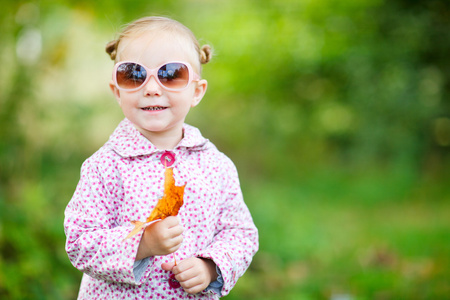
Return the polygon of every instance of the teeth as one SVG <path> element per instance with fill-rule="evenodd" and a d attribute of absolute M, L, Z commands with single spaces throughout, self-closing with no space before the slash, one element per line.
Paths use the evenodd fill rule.
<path fill-rule="evenodd" d="M 164 107 L 146 107 L 142 109 L 147 110 L 153 111 L 162 110 L 166 108 Z"/>

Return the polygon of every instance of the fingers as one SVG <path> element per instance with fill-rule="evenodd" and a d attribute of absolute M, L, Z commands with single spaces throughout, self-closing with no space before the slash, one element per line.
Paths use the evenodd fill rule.
<path fill-rule="evenodd" d="M 175 277 L 179 282 L 181 286 L 187 293 L 191 293 L 191 294 L 200 292 L 201 291 L 207 287 L 201 277 L 201 273 L 196 273 L 195 270 L 190 269 L 190 270 L 179 273 L 175 275 Z M 173 268 L 172 271 L 173 273 Z"/>
<path fill-rule="evenodd" d="M 172 253 L 179 249 L 182 243 L 183 239 L 182 233 L 184 232 L 184 229 L 179 222 L 179 218 L 171 216 L 161 221 L 161 225 L 163 230 L 160 231 L 161 235 L 162 245 L 167 249 L 168 253 Z"/>
<path fill-rule="evenodd" d="M 181 288 L 182 287 L 187 293 L 191 294 L 195 294 L 200 292 L 204 290 L 208 285 L 206 285 L 202 282 L 204 281 L 198 281 L 198 284 L 193 281 L 195 280 L 191 280 L 189 281 L 181 283 L 180 281 Z"/>
<path fill-rule="evenodd" d="M 178 217 L 169 217 L 165 219 L 154 223 L 153 223 L 147 227 L 142 238 L 144 246 L 146 249 L 146 255 L 150 256 L 161 255 L 166 255 L 174 252 L 178 250 L 182 243 L 183 239 L 183 234 L 184 230 L 179 221 Z"/>
<path fill-rule="evenodd" d="M 173 262 L 169 262 L 171 263 L 162 263 L 162 265 L 161 266 L 163 270 L 168 271 L 172 271 L 172 270 L 175 265 L 175 263 Z"/>
<path fill-rule="evenodd" d="M 206 267 L 201 259 L 194 257 L 193 257 L 183 260 L 177 265 L 172 268 L 172 272 L 175 274 L 175 278 L 179 281 L 181 286 L 187 293 L 194 294 L 202 291 L 209 285 L 211 281 L 209 278 Z"/>
<path fill-rule="evenodd" d="M 184 228 L 181 225 L 178 218 L 173 216 L 170 216 L 161 221 L 154 223 L 155 225 L 163 235 L 163 238 L 173 238 L 179 236 L 184 232 Z"/>
<path fill-rule="evenodd" d="M 160 254 L 156 254 L 159 255 L 166 255 L 174 252 L 178 250 L 181 246 L 183 239 L 183 238 L 184 237 L 180 236 L 175 238 L 165 240 L 160 243 L 161 252 L 163 252 Z"/>
<path fill-rule="evenodd" d="M 167 226 L 172 227 L 176 226 L 180 224 L 179 218 L 175 216 L 170 216 L 166 218 L 159 222 L 161 222 L 167 224 Z"/>
<path fill-rule="evenodd" d="M 154 223 L 147 227 L 147 230 L 152 231 L 162 239 L 168 239 L 177 237 L 181 235 L 184 231 L 184 229 L 179 222 L 178 218 L 174 217 L 169 217 L 165 219 Z"/>

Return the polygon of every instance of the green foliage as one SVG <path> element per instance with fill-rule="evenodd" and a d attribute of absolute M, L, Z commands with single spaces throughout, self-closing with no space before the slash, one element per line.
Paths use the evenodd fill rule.
<path fill-rule="evenodd" d="M 371 189 L 387 188 L 386 179 L 375 174 L 360 178 L 347 174 L 330 175 L 326 173 L 318 172 L 311 174 L 313 178 L 301 180 L 297 186 L 287 185 L 281 181 L 271 182 L 262 189 L 257 185 L 249 187 L 247 194 L 252 200 L 250 209 L 254 212 L 256 223 L 261 233 L 261 250 L 256 256 L 248 273 L 241 279 L 230 299 L 334 299 L 340 296 L 347 299 L 444 299 L 450 290 L 446 279 L 450 262 L 448 255 L 450 250 L 448 222 L 450 216 L 448 191 L 433 192 L 429 189 L 432 185 L 426 184 L 410 189 L 394 192 L 396 199 L 386 199 L 390 189 L 372 196 Z M 366 192 L 355 193 L 355 186 L 365 186 Z M 318 186 L 318 182 L 323 182 L 323 189 Z M 399 180 L 389 176 L 389 180 Z"/>
<path fill-rule="evenodd" d="M 211 63 L 204 66 L 203 77 L 209 80 L 208 92 L 200 106 L 191 111 L 187 121 L 196 126 L 235 162 L 239 169 L 246 200 L 260 230 L 261 248 L 250 269 L 230 294 L 229 299 L 441 299 L 450 293 L 446 278 L 450 277 L 449 212 L 450 80 L 449 2 L 443 0 L 413 1 L 347 0 L 302 1 L 280 0 L 205 1 L 128 1 L 122 0 L 7 1 L 0 11 L 0 207 L 0 299 L 75 299 L 81 274 L 71 266 L 64 251 L 63 211 L 75 188 L 82 162 L 104 143 L 122 116 L 108 88 L 112 63 L 104 52 L 104 45 L 112 39 L 123 24 L 145 15 L 167 15 L 183 22 L 205 43 L 213 45 L 216 54 Z"/>

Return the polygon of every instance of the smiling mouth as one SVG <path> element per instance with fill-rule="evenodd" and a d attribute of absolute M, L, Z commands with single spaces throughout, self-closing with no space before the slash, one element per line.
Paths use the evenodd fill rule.
<path fill-rule="evenodd" d="M 157 106 L 150 106 L 148 107 L 141 108 L 144 110 L 149 111 L 158 111 L 162 110 L 167 109 L 167 107 Z"/>

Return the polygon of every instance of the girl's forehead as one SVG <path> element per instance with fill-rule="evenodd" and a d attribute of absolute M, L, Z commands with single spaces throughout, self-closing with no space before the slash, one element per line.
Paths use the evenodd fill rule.
<path fill-rule="evenodd" d="M 139 62 L 151 68 L 156 67 L 168 61 L 186 61 L 195 66 L 199 63 L 198 55 L 195 50 L 193 43 L 185 38 L 175 35 L 163 34 L 145 33 L 135 37 L 127 37 L 121 40 L 119 47 L 119 60 L 123 61 L 128 60 Z"/>

